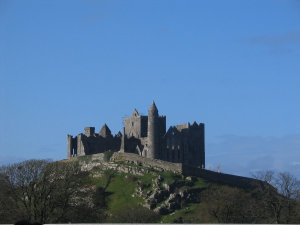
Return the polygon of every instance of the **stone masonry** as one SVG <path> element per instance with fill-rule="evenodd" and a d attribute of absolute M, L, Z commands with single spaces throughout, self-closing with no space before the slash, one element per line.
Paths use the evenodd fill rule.
<path fill-rule="evenodd" d="M 84 130 L 84 134 L 81 133 L 74 137 L 70 135 L 67 135 L 67 144 L 68 157 L 87 155 L 101 153 L 110 150 L 114 152 L 134 153 L 144 157 L 176 163 L 180 163 L 194 167 L 205 169 L 205 143 L 204 124 L 195 122 L 192 124 L 188 123 L 175 126 L 171 126 L 166 132 L 166 116 L 159 115 L 158 110 L 154 102 L 152 102 L 147 115 L 140 115 L 135 108 L 131 116 L 131 117 L 124 119 L 123 133 L 119 132 L 115 135 L 112 135 L 110 130 L 105 123 L 99 132 L 100 133 L 95 133 L 95 127 L 86 127 Z"/>

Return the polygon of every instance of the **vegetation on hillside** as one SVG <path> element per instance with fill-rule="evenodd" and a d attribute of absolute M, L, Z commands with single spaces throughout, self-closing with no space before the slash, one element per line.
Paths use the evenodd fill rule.
<path fill-rule="evenodd" d="M 96 167 L 88 172 L 81 170 L 80 160 L 89 160 L 85 158 L 59 162 L 51 162 L 47 160 L 30 160 L 6 166 L 0 167 L 0 223 L 12 223 L 22 219 L 44 223 L 100 223 L 104 222 L 115 223 L 243 223 L 300 223 L 300 195 L 299 180 L 287 173 L 282 173 L 277 176 L 272 172 L 257 173 L 253 176 L 273 185 L 264 185 L 255 189 L 244 189 L 213 183 L 198 177 L 187 177 L 167 171 L 152 171 L 143 175 L 136 175 L 125 173 L 112 169 L 103 170 Z M 154 209 L 147 208 L 145 202 L 145 196 L 154 195 L 153 187 L 163 190 L 168 188 L 170 195 L 174 196 L 173 200 L 174 210 L 158 214 Z M 156 202 L 155 207 L 159 208 L 163 202 L 168 202 L 168 196 L 162 195 L 160 200 Z M 180 195 L 186 197 L 175 198 Z M 123 166 L 127 165 L 120 162 Z"/>

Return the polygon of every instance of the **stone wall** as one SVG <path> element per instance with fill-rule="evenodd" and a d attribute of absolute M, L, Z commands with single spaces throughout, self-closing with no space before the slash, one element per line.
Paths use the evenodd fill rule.
<path fill-rule="evenodd" d="M 97 168 L 98 173 L 94 173 L 93 176 L 96 177 L 103 173 L 103 171 L 110 169 L 120 172 L 129 173 L 127 174 L 142 176 L 147 173 L 151 172 L 149 168 L 143 167 L 138 167 L 137 164 L 131 163 L 133 164 L 127 164 L 125 165 L 119 164 L 116 162 L 111 161 L 107 162 L 104 159 L 104 153 L 98 153 L 100 154 L 95 154 L 87 156 L 83 156 L 79 161 L 82 170 L 85 171 L 89 171 L 95 168 Z M 68 160 L 73 160 L 76 158 L 72 158 Z"/>
<path fill-rule="evenodd" d="M 150 172 L 154 169 L 158 171 L 170 171 L 187 176 L 197 176 L 205 179 L 212 182 L 220 183 L 236 187 L 247 188 L 253 189 L 254 188 L 264 188 L 267 184 L 264 182 L 256 179 L 228 174 L 220 173 L 190 166 L 185 165 L 180 163 L 173 163 L 155 159 L 151 159 L 143 157 L 133 153 L 127 153 L 115 152 L 112 156 L 109 162 L 105 162 L 103 158 L 104 154 L 102 153 L 88 156 L 90 157 L 88 161 L 81 160 L 82 169 L 87 171 L 97 167 L 103 170 L 110 169 L 114 169 L 118 171 L 127 173 L 135 175 L 143 175 Z M 126 163 L 125 165 L 119 164 L 120 161 Z M 74 160 L 75 158 L 71 159 Z"/>
<path fill-rule="evenodd" d="M 172 171 L 176 173 L 182 173 L 182 164 L 180 163 L 172 163 L 160 160 L 155 159 L 151 159 L 140 156 L 136 154 L 131 153 L 127 153 L 115 152 L 111 158 L 111 161 L 115 162 L 122 161 L 134 162 L 136 165 L 136 163 L 144 167 L 151 167 L 155 169 L 160 170 Z"/>
<path fill-rule="evenodd" d="M 180 173 L 186 176 L 198 176 L 203 178 L 209 181 L 215 182 L 237 187 L 246 188 L 251 188 L 249 189 L 260 187 L 264 187 L 266 183 L 256 179 L 245 177 L 228 174 L 216 172 L 190 166 L 185 165 L 181 163 L 173 163 L 155 159 L 151 159 L 139 156 L 139 155 L 131 153 L 125 153 L 115 152 L 111 158 L 111 161 L 114 162 L 123 161 L 140 165 L 147 168 L 151 167 L 157 170 L 172 171 L 176 173 Z"/>
<path fill-rule="evenodd" d="M 193 167 L 185 165 L 182 165 L 182 172 L 184 175 L 195 176 L 199 176 L 209 181 L 220 183 L 232 186 L 244 188 L 248 188 L 252 189 L 253 188 L 262 187 L 262 188 L 267 184 L 264 182 L 256 179 L 245 177 L 235 175 L 220 173 L 203 169 Z"/>

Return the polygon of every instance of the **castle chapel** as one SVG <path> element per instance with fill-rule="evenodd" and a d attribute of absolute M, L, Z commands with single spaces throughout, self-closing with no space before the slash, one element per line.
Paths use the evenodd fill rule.
<path fill-rule="evenodd" d="M 205 168 L 205 150 L 204 127 L 203 123 L 198 124 L 195 122 L 192 124 L 188 123 L 175 126 L 171 126 L 166 132 L 166 116 L 159 115 L 158 110 L 154 102 L 152 102 L 147 115 L 139 115 L 136 109 L 132 113 L 131 117 L 124 119 L 123 133 L 119 132 L 115 135 L 112 135 L 110 130 L 105 123 L 99 132 L 100 133 L 95 133 L 95 127 L 86 127 L 84 130 L 84 134 L 79 134 L 75 137 L 68 135 L 67 140 L 68 145 L 67 149 L 68 153 L 68 157 L 87 155 L 101 153 L 110 150 L 116 152 L 116 151 L 139 154 L 144 157 L 177 163 L 181 163 L 200 168 Z"/>

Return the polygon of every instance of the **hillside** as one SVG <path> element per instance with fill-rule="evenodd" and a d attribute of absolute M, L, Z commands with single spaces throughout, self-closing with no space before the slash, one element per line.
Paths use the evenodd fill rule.
<path fill-rule="evenodd" d="M 164 163 L 164 165 L 157 165 L 151 166 L 147 164 L 145 158 L 144 165 L 134 157 L 130 160 L 126 160 L 113 156 L 107 163 L 104 159 L 104 154 L 95 154 L 97 155 L 84 156 L 71 159 L 69 161 L 79 160 L 82 169 L 89 172 L 94 185 L 104 187 L 107 185 L 106 192 L 108 193 L 107 200 L 107 207 L 106 212 L 108 215 L 117 213 L 125 208 L 134 208 L 142 206 L 155 212 L 161 215 L 160 221 L 165 222 L 171 222 L 185 214 L 187 217 L 193 215 L 196 204 L 199 200 L 197 195 L 200 191 L 208 186 L 209 182 L 206 180 L 198 177 L 190 176 L 184 177 L 176 168 L 177 165 L 172 165 L 172 163 Z M 168 166 L 168 170 L 164 169 Z"/>
<path fill-rule="evenodd" d="M 300 206 L 297 186 L 291 186 L 291 180 L 296 185 L 296 180 L 285 178 L 292 178 L 286 174 L 282 174 L 282 184 L 289 184 L 288 189 L 283 189 L 279 186 L 274 187 L 264 182 L 254 179 L 215 172 L 179 164 L 141 157 L 135 154 L 121 153 L 113 153 L 108 151 L 104 153 L 67 159 L 55 162 L 48 160 L 28 160 L 10 165 L 0 167 L 0 223 L 12 224 L 21 219 L 39 222 L 43 224 L 68 223 L 204 223 L 300 223 Z"/>
<path fill-rule="evenodd" d="M 264 223 L 272 221 L 272 211 L 269 215 L 264 207 L 265 196 L 262 193 L 271 193 L 275 195 L 274 188 L 264 183 L 257 180 L 228 175 L 222 175 L 211 172 L 213 178 L 209 179 L 209 172 L 207 171 L 201 176 L 195 176 L 183 175 L 182 165 L 155 160 L 151 160 L 132 154 L 122 154 L 116 153 L 112 155 L 108 152 L 104 154 L 99 154 L 72 158 L 64 161 L 67 162 L 78 161 L 82 170 L 88 172 L 92 183 L 91 189 L 94 190 L 102 189 L 103 214 L 108 222 L 156 222 L 171 223 L 175 222 L 196 223 L 233 222 L 260 223 Z M 224 184 L 224 178 L 229 179 L 229 185 Z M 144 211 L 138 212 L 143 209 Z"/>

